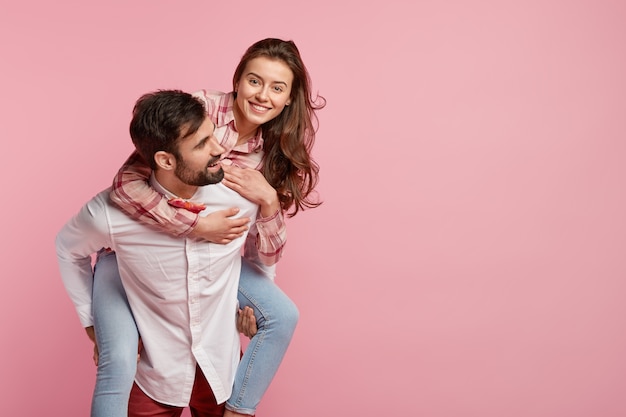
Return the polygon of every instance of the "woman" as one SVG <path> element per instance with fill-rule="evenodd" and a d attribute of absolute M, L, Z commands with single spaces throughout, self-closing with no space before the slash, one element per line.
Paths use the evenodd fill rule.
<path fill-rule="evenodd" d="M 252 415 L 275 374 L 289 344 L 298 319 L 298 310 L 291 301 L 273 282 L 275 266 L 280 257 L 285 236 L 269 239 L 256 228 L 268 219 L 282 221 L 283 212 L 293 217 L 299 210 L 319 206 L 311 196 L 318 179 L 318 167 L 310 154 L 314 142 L 317 118 L 315 111 L 324 107 L 325 101 L 322 97 L 312 98 L 310 78 L 295 44 L 291 41 L 269 38 L 253 44 L 244 54 L 233 75 L 233 92 L 227 94 L 211 91 L 195 93 L 205 103 L 207 111 L 216 125 L 216 135 L 227 152 L 222 163 L 225 173 L 223 183 L 243 195 L 270 187 L 277 193 L 281 207 L 274 213 L 262 213 L 248 235 L 242 265 L 238 298 L 241 309 L 237 325 L 251 339 L 238 368 L 231 398 L 227 401 L 225 416 Z M 139 341 L 136 329 L 121 286 L 114 253 L 102 252 L 95 267 L 93 308 L 98 370 L 92 408 L 94 417 L 125 415 L 136 366 L 136 351 Z M 200 237 L 215 243 L 225 244 L 242 235 L 246 228 L 246 219 L 231 219 L 237 208 L 200 217 L 185 201 L 178 208 L 147 185 L 150 169 L 133 153 L 115 178 L 111 199 L 130 215 L 141 221 L 155 225 L 171 235 Z"/>

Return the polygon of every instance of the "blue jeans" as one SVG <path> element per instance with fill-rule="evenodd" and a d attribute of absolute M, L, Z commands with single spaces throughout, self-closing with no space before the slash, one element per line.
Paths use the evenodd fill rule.
<path fill-rule="evenodd" d="M 226 404 L 227 409 L 243 414 L 254 415 L 257 407 L 275 375 L 288 347 L 296 327 L 299 316 L 298 309 L 283 291 L 254 264 L 243 258 L 238 291 L 238 299 L 240 308 L 247 306 L 253 308 L 256 319 L 258 331 L 250 341 L 246 349 L 236 372 L 233 392 Z"/>
<path fill-rule="evenodd" d="M 94 280 L 92 300 L 92 308 L 94 323 L 94 328 L 99 351 L 99 358 L 91 412 L 91 417 L 120 417 L 128 415 L 128 404 L 130 392 L 132 388 L 137 365 L 138 331 L 120 279 L 115 255 L 112 251 L 108 253 L 100 252 L 98 257 L 94 272 Z"/>
<path fill-rule="evenodd" d="M 129 393 L 132 387 L 136 370 L 138 335 L 137 329 L 120 280 L 115 253 L 101 253 L 98 258 L 94 274 L 93 307 L 94 324 L 100 356 L 92 405 L 91 417 L 127 417 Z M 294 332 L 299 316 L 296 306 L 271 279 L 266 276 L 257 266 L 242 258 L 242 266 L 238 296 L 240 307 L 248 306 L 252 308 L 256 317 L 258 332 L 250 341 L 237 370 L 232 394 L 225 407 L 238 413 L 253 415 L 260 401 L 270 384 L 285 354 Z"/>

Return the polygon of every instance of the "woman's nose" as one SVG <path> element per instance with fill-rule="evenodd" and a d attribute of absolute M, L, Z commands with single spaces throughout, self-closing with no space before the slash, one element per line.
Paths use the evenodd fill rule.
<path fill-rule="evenodd" d="M 257 93 L 257 98 L 261 100 L 266 100 L 267 98 L 267 89 L 265 88 L 261 88 Z"/>

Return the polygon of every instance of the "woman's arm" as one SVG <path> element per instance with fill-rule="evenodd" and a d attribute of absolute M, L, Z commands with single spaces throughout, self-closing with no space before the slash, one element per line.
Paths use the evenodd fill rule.
<path fill-rule="evenodd" d="M 237 207 L 213 212 L 203 218 L 196 213 L 183 208 L 176 208 L 169 203 L 167 198 L 153 189 L 148 183 L 151 173 L 151 169 L 139 154 L 134 152 L 121 167 L 114 179 L 110 199 L 126 213 L 133 218 L 146 224 L 154 225 L 164 232 L 177 237 L 191 236 L 204 239 L 214 243 L 225 244 L 241 236 L 248 229 L 249 217 L 231 219 L 239 210 Z"/>
<path fill-rule="evenodd" d="M 224 174 L 223 184 L 237 192 L 244 197 L 260 206 L 260 212 L 254 228 L 250 232 L 244 250 L 244 256 L 255 263 L 270 266 L 276 264 L 281 257 L 283 248 L 286 242 L 286 225 L 276 190 L 269 184 L 260 171 L 248 168 L 242 168 L 231 165 L 223 165 Z"/>
<path fill-rule="evenodd" d="M 252 245 L 245 245 L 244 256 L 256 263 L 260 261 L 262 265 L 269 266 L 275 265 L 281 259 L 287 236 L 287 231 L 282 210 L 279 210 L 272 216 L 265 218 L 257 218 L 256 227 L 256 236 L 253 232 L 249 235 L 254 239 L 254 246 L 256 253 L 253 252 Z"/>

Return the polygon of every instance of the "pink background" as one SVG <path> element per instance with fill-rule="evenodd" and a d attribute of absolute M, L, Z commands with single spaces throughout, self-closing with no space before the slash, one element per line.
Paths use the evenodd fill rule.
<path fill-rule="evenodd" d="M 229 90 L 232 72 L 246 46 L 268 35 L 296 40 L 314 81 L 314 88 L 327 98 L 314 153 L 322 168 L 319 189 L 324 205 L 290 220 L 289 248 L 279 268 L 278 284 L 299 304 L 302 318 L 290 350 L 257 415 L 279 417 L 411 415 L 433 417 L 626 416 L 625 248 L 626 6 L 622 1 L 344 1 L 184 2 L 116 1 L 23 1 L 4 4 L 0 16 L 1 62 L 0 132 L 5 148 L 2 169 L 2 260 L 0 382 L 2 416 L 87 416 L 95 375 L 90 346 L 60 281 L 53 243 L 57 230 L 87 199 L 106 186 L 131 149 L 127 128 L 133 103 L 142 93 L 161 88 Z"/>

